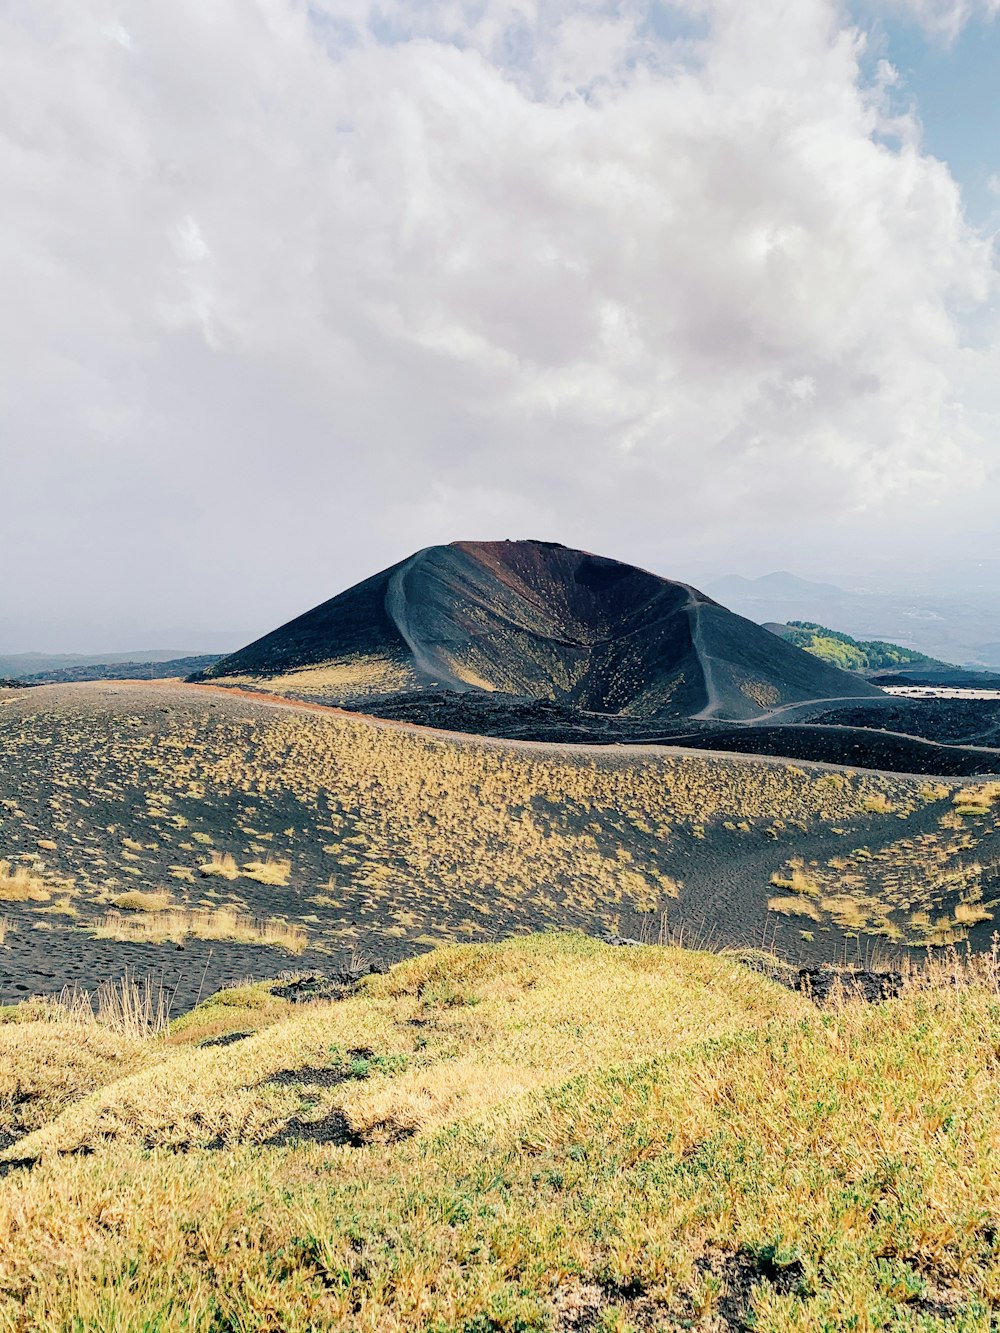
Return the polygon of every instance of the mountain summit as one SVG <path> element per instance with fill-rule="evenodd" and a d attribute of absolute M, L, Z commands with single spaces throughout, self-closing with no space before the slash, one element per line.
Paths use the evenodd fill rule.
<path fill-rule="evenodd" d="M 204 678 L 287 676 L 303 672 L 330 699 L 355 700 L 361 697 L 432 690 L 473 691 L 554 701 L 593 713 L 747 720 L 785 704 L 815 699 L 877 693 L 868 683 L 828 665 L 731 612 L 697 590 L 618 561 L 548 542 L 462 542 L 429 547 L 315 608 L 210 667 Z"/>

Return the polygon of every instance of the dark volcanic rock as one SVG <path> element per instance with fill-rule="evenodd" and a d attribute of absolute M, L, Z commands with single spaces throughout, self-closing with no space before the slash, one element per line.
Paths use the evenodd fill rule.
<path fill-rule="evenodd" d="M 385 974 L 389 969 L 389 965 L 381 960 L 366 959 L 346 966 L 332 976 L 318 973 L 295 977 L 281 985 L 272 987 L 272 993 L 277 997 L 296 1003 L 306 1003 L 319 1000 L 340 999 L 363 977 L 372 974 Z"/>
<path fill-rule="evenodd" d="M 894 971 L 873 971 L 862 969 L 843 969 L 824 967 L 801 968 L 792 988 L 809 996 L 818 1004 L 824 1004 L 833 993 L 840 993 L 847 999 L 860 998 L 869 1003 L 877 1003 L 899 996 L 902 990 L 903 982 L 901 973 Z"/>
<path fill-rule="evenodd" d="M 744 723 L 721 725 L 697 719 L 598 714 L 555 703 L 484 692 L 460 693 L 455 691 L 384 695 L 345 702 L 342 707 L 395 721 L 484 736 L 560 744 L 631 745 L 668 745 L 708 750 L 764 755 L 905 773 L 944 776 L 973 776 L 1000 772 L 1000 750 L 982 748 L 987 742 L 981 738 L 975 747 L 934 743 L 917 734 L 902 734 L 903 726 L 893 722 L 888 700 L 876 700 L 874 706 L 822 714 L 824 726 L 815 721 L 760 725 Z M 977 728 L 994 748 L 1000 741 L 1000 728 L 990 731 L 989 712 L 981 711 Z M 864 720 L 847 726 L 839 720 L 856 714 Z M 991 710 L 995 705 L 982 701 L 981 710 Z M 879 728 L 883 717 L 889 730 Z"/>
<path fill-rule="evenodd" d="M 198 1043 L 198 1048 L 224 1047 L 246 1039 L 255 1035 L 255 1030 L 234 1031 L 215 1037 L 206 1039 Z"/>
<path fill-rule="evenodd" d="M 688 585 L 666 580 L 627 564 L 543 541 L 461 542 L 428 548 L 336 597 L 207 669 L 201 679 L 240 675 L 269 676 L 318 665 L 337 666 L 343 683 L 342 699 L 385 692 L 386 681 L 407 693 L 431 690 L 490 693 L 555 702 L 588 712 L 632 716 L 751 718 L 784 704 L 814 699 L 878 694 L 866 681 L 836 669 L 732 613 Z"/>

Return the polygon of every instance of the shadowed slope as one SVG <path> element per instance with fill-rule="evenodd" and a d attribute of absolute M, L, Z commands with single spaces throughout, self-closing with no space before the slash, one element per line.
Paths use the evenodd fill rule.
<path fill-rule="evenodd" d="M 269 676 L 308 671 L 331 700 L 442 687 L 454 691 L 477 690 L 558 701 L 596 713 L 749 718 L 783 704 L 811 699 L 872 694 L 871 686 L 821 662 L 722 607 L 694 589 L 622 563 L 550 543 L 527 541 L 491 543 L 462 542 L 428 548 L 344 593 L 214 665 L 206 677 Z"/>

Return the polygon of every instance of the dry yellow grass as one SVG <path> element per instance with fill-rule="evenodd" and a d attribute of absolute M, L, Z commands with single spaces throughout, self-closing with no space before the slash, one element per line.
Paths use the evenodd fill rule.
<path fill-rule="evenodd" d="M 231 854 L 221 854 L 217 852 L 213 852 L 209 861 L 201 863 L 199 867 L 200 873 L 206 877 L 218 877 L 228 880 L 234 880 L 239 876 L 240 872 L 235 860 Z"/>
<path fill-rule="evenodd" d="M 226 685 L 255 690 L 264 690 L 282 696 L 291 696 L 336 701 L 349 697 L 359 698 L 405 690 L 419 684 L 409 665 L 388 658 L 359 655 L 352 659 L 323 663 L 273 677 L 232 676 L 225 679 Z"/>
<path fill-rule="evenodd" d="M 127 941 L 151 942 L 174 941 L 179 942 L 188 937 L 207 940 L 223 940 L 272 946 L 293 953 L 301 953 L 307 944 L 307 932 L 303 927 L 275 918 L 259 918 L 224 907 L 212 910 L 165 910 L 137 915 L 123 915 L 118 911 L 109 912 L 102 921 L 91 928 L 96 937 Z"/>
<path fill-rule="evenodd" d="M 647 1056 L 728 1031 L 752 1014 L 762 1018 L 808 1014 L 807 1003 L 742 968 L 736 961 L 670 948 L 627 949 L 609 965 L 610 950 L 585 937 L 535 936 L 497 946 L 452 946 L 431 952 L 366 981 L 359 996 L 302 1010 L 287 1006 L 291 1017 L 225 1052 L 177 1049 L 167 1060 L 125 1082 L 116 1082 L 102 1099 L 91 1099 L 41 1137 L 19 1145 L 25 1153 L 78 1150 L 111 1133 L 121 1140 L 198 1142 L 239 1136 L 266 1137 L 267 1125 L 249 1129 L 243 1120 L 260 1114 L 260 1097 L 251 1090 L 273 1071 L 324 1063 L 331 1049 L 365 1048 L 406 1057 L 393 1079 L 341 1086 L 317 1104 L 337 1103 L 359 1133 L 381 1123 L 427 1130 L 508 1101 L 552 1082 L 619 1060 L 625 1052 Z M 295 1096 L 273 1093 L 272 1127 L 281 1125 L 280 1106 L 295 1105 Z"/>
<path fill-rule="evenodd" d="M 961 926 L 970 925 L 993 919 L 993 914 L 980 903 L 960 902 L 954 907 L 954 918 Z"/>
<path fill-rule="evenodd" d="M 110 900 L 113 906 L 120 911 L 139 912 L 163 912 L 170 908 L 173 902 L 171 894 L 165 890 L 146 891 L 138 890 L 134 890 L 112 896 Z"/>
<path fill-rule="evenodd" d="M 291 861 L 268 857 L 263 860 L 249 862 L 242 867 L 241 875 L 266 885 L 281 887 L 287 886 L 291 870 Z"/>
<path fill-rule="evenodd" d="M 119 1045 L 95 1031 L 84 1052 L 78 1030 L 67 1023 L 0 1024 L 0 1080 L 35 1078 L 21 1140 L 0 1157 L 40 1159 L 0 1183 L 0 1326 L 8 1333 L 67 1333 L 68 1329 L 200 1333 L 329 1330 L 345 1333 L 536 1333 L 585 1327 L 606 1333 L 645 1328 L 759 1329 L 763 1333 L 988 1331 L 1000 1298 L 1000 1253 L 995 1168 L 1000 1141 L 998 966 L 993 958 L 971 973 L 954 959 L 884 1006 L 846 1003 L 824 1013 L 728 959 L 670 949 L 608 949 L 580 937 L 544 937 L 436 952 L 367 981 L 358 995 L 339 1004 L 273 1012 L 271 1024 L 235 1046 L 200 1049 L 171 1044 L 200 1032 L 198 1013 L 178 1025 L 173 1038 Z M 204 1007 L 265 1012 L 259 987 Z M 301 1141 L 326 1127 L 360 1147 Z"/>
<path fill-rule="evenodd" d="M 805 916 L 816 922 L 821 919 L 821 915 L 816 904 L 810 901 L 808 897 L 798 896 L 785 896 L 777 895 L 769 898 L 768 903 L 769 910 L 792 916 Z"/>
<path fill-rule="evenodd" d="M 961 816 L 980 816 L 990 814 L 994 803 L 1000 798 L 1000 782 L 988 782 L 979 784 L 962 786 L 953 798 L 955 812 Z"/>
<path fill-rule="evenodd" d="M 815 897 L 819 894 L 820 888 L 815 878 L 809 875 L 803 868 L 800 862 L 792 863 L 790 874 L 785 878 L 776 872 L 771 877 L 771 883 L 776 887 L 788 890 L 794 893 Z"/>
<path fill-rule="evenodd" d="M 984 900 L 983 863 L 970 855 L 977 844 L 966 820 L 955 813 L 953 824 L 947 817 L 939 821 L 939 831 L 900 838 L 874 853 L 867 848 L 855 848 L 844 856 L 832 857 L 824 864 L 793 858 L 770 880 L 775 887 L 810 895 L 815 911 L 810 913 L 820 924 L 832 922 L 850 933 L 878 934 L 901 944 L 939 946 L 967 939 L 969 928 L 992 917 L 996 899 Z M 784 898 L 769 899 L 769 910 L 791 914 L 794 910 Z"/>
<path fill-rule="evenodd" d="M 47 901 L 51 896 L 51 891 L 42 875 L 27 865 L 12 867 L 10 861 L 0 859 L 0 900 L 13 901 Z"/>
<path fill-rule="evenodd" d="M 951 800 L 957 785 L 865 772 L 835 772 L 755 758 L 643 749 L 536 747 L 438 734 L 342 715 L 311 713 L 192 687 L 107 685 L 56 688 L 2 710 L 0 773 L 19 773 L 22 787 L 58 776 L 41 826 L 32 829 L 13 795 L 0 796 L 0 834 L 11 847 L 48 832 L 58 844 L 59 870 L 74 877 L 79 909 L 129 890 L 155 893 L 166 883 L 257 881 L 281 891 L 273 909 L 291 917 L 302 903 L 319 917 L 309 928 L 316 946 L 344 949 L 362 938 L 376 953 L 399 940 L 486 939 L 505 931 L 576 926 L 595 932 L 615 929 L 634 912 L 656 914 L 703 885 L 722 829 L 726 856 L 758 861 L 764 838 L 774 847 L 746 887 L 747 918 L 734 928 L 755 931 L 773 871 L 777 901 L 807 880 L 819 886 L 812 900 L 852 898 L 851 931 L 921 941 L 909 927 L 914 912 L 948 915 L 956 934 L 969 930 L 953 907 L 974 897 L 949 876 L 997 826 L 999 818 L 965 819 Z M 833 829 L 844 831 L 843 866 L 805 864 L 803 842 Z M 925 826 L 929 799 L 940 800 L 957 825 L 930 839 L 908 835 L 911 814 Z M 88 814 L 96 805 L 120 812 L 105 829 Z M 868 847 L 851 849 L 851 823 L 861 825 Z M 821 907 L 820 929 L 838 930 L 838 917 Z M 891 823 L 895 841 L 887 856 L 880 822 Z M 799 853 L 799 879 L 781 865 Z"/>

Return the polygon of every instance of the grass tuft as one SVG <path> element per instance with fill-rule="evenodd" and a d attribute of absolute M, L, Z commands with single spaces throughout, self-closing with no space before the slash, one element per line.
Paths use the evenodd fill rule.
<path fill-rule="evenodd" d="M 290 861 L 268 857 L 261 861 L 253 861 L 244 865 L 241 874 L 263 884 L 280 887 L 287 886 L 291 868 Z"/>
<path fill-rule="evenodd" d="M 306 946 L 308 938 L 305 928 L 276 918 L 258 918 L 223 907 L 212 910 L 168 910 L 124 916 L 118 911 L 109 912 L 93 930 L 95 936 L 125 942 L 180 942 L 189 937 L 204 940 L 220 940 L 273 946 L 294 954 L 301 953 Z"/>
<path fill-rule="evenodd" d="M 213 852 L 209 861 L 201 864 L 199 868 L 201 875 L 207 877 L 219 877 L 229 880 L 234 880 L 239 876 L 240 872 L 234 857 L 230 854 L 221 854 L 217 852 Z"/>
<path fill-rule="evenodd" d="M 167 890 L 148 891 L 134 890 L 112 896 L 111 901 L 115 908 L 121 911 L 138 912 L 163 912 L 172 906 L 172 898 Z"/>
<path fill-rule="evenodd" d="M 12 867 L 8 860 L 0 860 L 0 900 L 11 901 L 47 901 L 51 896 L 50 890 L 42 876 L 34 870 L 25 865 Z"/>

